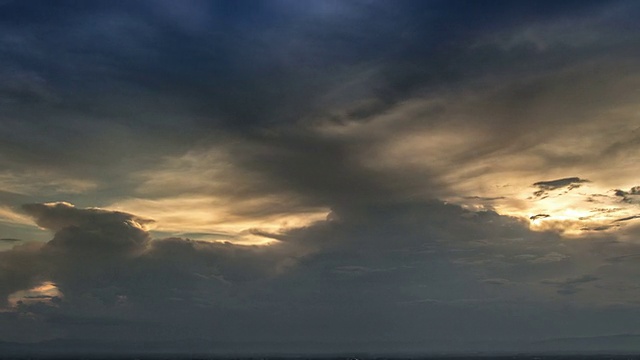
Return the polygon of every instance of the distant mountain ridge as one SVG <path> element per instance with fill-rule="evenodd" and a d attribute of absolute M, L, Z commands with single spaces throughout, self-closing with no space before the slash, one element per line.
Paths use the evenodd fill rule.
<path fill-rule="evenodd" d="M 640 354 L 640 334 L 617 334 L 600 336 L 557 338 L 541 340 L 527 343 L 504 342 L 466 344 L 458 349 L 471 349 L 463 350 L 445 351 L 446 348 L 455 349 L 455 344 L 443 344 L 439 347 L 416 342 L 346 342 L 342 343 L 322 342 L 226 342 L 201 339 L 130 341 L 119 341 L 72 339 L 56 339 L 34 343 L 0 342 L 0 357 L 15 356 L 35 356 L 94 355 L 98 356 L 125 355 L 161 355 L 176 354 L 180 356 L 196 355 L 225 356 L 311 356 L 344 356 L 348 355 L 371 356 L 441 356 L 445 355 L 488 356 L 492 354 L 593 354 Z"/>
<path fill-rule="evenodd" d="M 629 333 L 631 334 L 621 334 L 597 336 L 574 337 L 560 338 L 556 338 L 533 342 L 531 345 L 537 348 L 549 351 L 563 351 L 573 349 L 582 349 L 589 352 L 605 352 L 609 351 L 624 352 L 640 352 L 640 334 Z"/>

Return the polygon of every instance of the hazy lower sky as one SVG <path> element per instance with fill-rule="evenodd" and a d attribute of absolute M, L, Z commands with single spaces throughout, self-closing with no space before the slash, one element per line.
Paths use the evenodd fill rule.
<path fill-rule="evenodd" d="M 640 334 L 640 3 L 636 1 L 384 1 L 363 0 L 177 1 L 4 1 L 0 5 L 0 341 L 37 342 L 52 339 L 122 341 L 202 339 L 241 343 L 414 344 L 416 348 L 460 351 L 557 339 Z"/>

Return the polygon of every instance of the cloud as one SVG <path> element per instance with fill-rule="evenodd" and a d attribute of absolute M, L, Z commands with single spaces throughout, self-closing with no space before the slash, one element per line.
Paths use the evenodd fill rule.
<path fill-rule="evenodd" d="M 603 277 L 597 273 L 602 263 L 593 248 L 600 246 L 597 240 L 565 242 L 555 234 L 531 232 L 522 221 L 490 212 L 473 212 L 454 205 L 433 201 L 387 204 L 353 204 L 336 207 L 328 219 L 278 234 L 276 243 L 266 246 L 247 246 L 221 242 L 206 242 L 177 238 L 155 239 L 141 226 L 149 220 L 121 211 L 75 207 L 67 203 L 30 204 L 24 208 L 36 221 L 56 233 L 46 244 L 28 243 L 0 253 L 0 288 L 5 299 L 5 312 L 27 314 L 47 328 L 28 339 L 32 341 L 59 335 L 68 338 L 91 337 L 117 340 L 173 338 L 177 328 L 185 338 L 209 337 L 222 341 L 235 341 L 240 336 L 248 342 L 317 338 L 330 342 L 361 341 L 386 334 L 390 328 L 398 329 L 391 342 L 421 335 L 436 323 L 445 327 L 438 337 L 455 338 L 456 330 L 445 326 L 453 318 L 475 319 L 479 330 L 497 300 L 514 307 L 523 296 L 538 305 L 518 311 L 523 314 L 550 311 L 546 289 L 551 285 L 560 295 L 589 290 L 589 301 L 612 299 L 611 290 L 583 287 L 591 282 L 613 287 L 616 271 Z M 612 258 L 636 249 L 630 244 L 621 249 L 601 248 Z M 365 332 L 355 331 L 364 321 L 377 324 Z M 623 301 L 636 293 L 614 292 Z M 506 316 L 499 320 L 512 325 L 520 320 Z M 509 336 L 508 332 L 493 328 L 492 333 Z M 572 276 L 574 271 L 585 271 L 589 276 Z M 408 304 L 420 307 L 419 315 Z"/>
<path fill-rule="evenodd" d="M 638 251 L 634 184 L 637 180 L 638 96 L 637 35 L 626 26 L 635 23 L 637 6 L 629 3 L 541 5 L 432 2 L 382 3 L 368 1 L 301 6 L 288 1 L 232 6 L 197 1 L 181 3 L 45 5 L 37 12 L 15 1 L 2 8 L 8 19 L 0 24 L 1 79 L 0 174 L 0 230 L 2 237 L 27 239 L 0 253 L 0 298 L 6 299 L 0 336 L 30 340 L 55 337 L 141 340 L 185 337 L 274 342 L 282 339 L 328 341 L 414 340 L 426 347 L 448 343 L 450 349 L 465 349 L 450 339 L 514 339 L 637 327 L 637 315 L 622 317 L 607 307 L 612 302 L 637 307 L 637 267 L 620 257 Z M 60 292 L 60 296 L 41 294 L 46 284 Z M 572 318 L 564 312 L 568 304 L 578 304 Z M 614 324 L 601 321 L 604 314 L 620 320 Z M 11 326 L 21 330 L 21 336 L 11 335 Z M 53 238 L 37 242 L 49 230 Z"/>
<path fill-rule="evenodd" d="M 0 278 L 5 298 L 12 294 L 13 302 L 23 298 L 22 306 L 12 311 L 27 311 L 44 320 L 69 316 L 117 318 L 128 317 L 137 321 L 151 321 L 174 326 L 194 326 L 201 331 L 219 334 L 216 330 L 197 321 L 197 314 L 203 311 L 216 318 L 229 311 L 252 323 L 265 316 L 257 313 L 264 311 L 280 313 L 293 306 L 289 324 L 299 331 L 310 321 L 317 323 L 320 319 L 310 319 L 308 309 L 313 308 L 327 315 L 334 310 L 345 315 L 352 311 L 356 299 L 344 301 L 348 293 L 370 296 L 385 289 L 403 288 L 419 290 L 422 282 L 421 271 L 446 272 L 450 265 L 442 261 L 428 262 L 435 254 L 417 251 L 427 245 L 437 245 L 442 237 L 464 243 L 465 228 L 482 229 L 483 220 L 463 216 L 467 212 L 457 207 L 434 203 L 373 208 L 357 206 L 337 209 L 333 219 L 283 233 L 278 243 L 267 246 L 243 246 L 226 243 L 211 243 L 174 238 L 152 240 L 140 224 L 149 222 L 131 214 L 100 209 L 81 209 L 66 203 L 29 204 L 24 208 L 39 224 L 55 231 L 54 238 L 44 245 L 19 246 L 1 253 L 3 265 Z M 411 300 L 404 295 L 390 293 L 385 297 L 368 299 L 351 318 L 365 315 L 395 302 Z M 60 294 L 60 301 L 51 304 L 49 297 L 31 298 L 18 291 L 30 291 L 34 295 L 43 282 L 50 282 Z M 72 324 L 49 322 L 74 337 L 84 326 L 76 321 Z M 484 228 L 477 236 L 489 236 Z M 387 323 L 393 319 L 383 317 L 378 320 Z M 463 289 L 454 287 L 452 296 Z M 284 330 L 277 336 L 287 336 Z M 438 291 L 448 291 L 446 286 Z"/>
<path fill-rule="evenodd" d="M 636 203 L 637 201 L 637 197 L 640 196 L 640 186 L 635 186 L 630 189 L 631 190 L 626 191 L 618 189 L 614 190 L 614 192 L 615 196 L 620 197 L 622 202 L 631 203 Z"/>
<path fill-rule="evenodd" d="M 137 185 L 132 196 L 120 199 L 109 206 L 145 215 L 158 221 L 156 230 L 171 234 L 192 233 L 211 233 L 222 239 L 235 242 L 255 243 L 272 241 L 256 235 L 260 232 L 278 233 L 290 228 L 303 226 L 325 219 L 330 210 L 326 204 L 310 201 L 305 193 L 277 184 L 266 174 L 249 167 L 241 166 L 232 154 L 238 152 L 241 156 L 252 157 L 256 153 L 272 151 L 268 148 L 237 139 L 238 145 L 220 146 L 189 151 L 181 156 L 168 157 L 154 167 L 134 172 L 130 176 L 135 179 Z M 279 159 L 269 159 L 274 165 Z M 288 172 L 293 176 L 294 170 Z"/>
<path fill-rule="evenodd" d="M 550 215 L 546 214 L 537 214 L 529 217 L 530 220 L 534 220 L 546 218 L 550 217 Z"/>
<path fill-rule="evenodd" d="M 589 180 L 583 179 L 576 177 L 569 177 L 555 180 L 547 181 L 540 181 L 533 184 L 533 186 L 540 188 L 538 191 L 534 192 L 535 197 L 540 197 L 547 194 L 551 191 L 564 188 L 568 191 L 572 190 L 581 186 L 581 184 L 589 182 Z"/>
<path fill-rule="evenodd" d="M 628 217 L 620 218 L 613 221 L 615 222 L 621 222 L 628 221 L 640 218 L 640 215 L 633 215 Z"/>
<path fill-rule="evenodd" d="M 390 5 L 369 2 L 304 8 L 280 3 L 237 10 L 263 20 L 240 26 L 225 26 L 242 22 L 242 17 L 223 7 L 194 1 L 178 6 L 145 3 L 141 6 L 69 8 L 67 17 L 56 16 L 46 23 L 30 15 L 19 25 L 7 24 L 3 43 L 9 51 L 5 62 L 23 64 L 25 74 L 36 74 L 62 101 L 59 107 L 41 102 L 29 107 L 12 104 L 9 131 L 3 135 L 3 164 L 31 175 L 36 167 L 55 170 L 37 178 L 57 178 L 56 174 L 68 175 L 67 182 L 52 185 L 19 177 L 15 180 L 28 198 L 9 205 L 52 198 L 69 189 L 63 197 L 78 204 L 109 206 L 145 215 L 144 208 L 175 234 L 199 231 L 217 233 L 216 229 L 176 229 L 183 221 L 170 223 L 166 211 L 184 196 L 186 200 L 180 207 L 200 207 L 197 212 L 184 211 L 179 217 L 205 215 L 231 203 L 277 193 L 276 200 L 263 202 L 263 209 L 281 203 L 320 214 L 337 203 L 386 198 L 468 198 L 455 203 L 474 204 L 506 213 L 519 207 L 518 217 L 542 213 L 525 211 L 516 191 L 543 176 L 559 176 L 552 163 L 592 165 L 600 149 L 627 139 L 636 82 L 634 65 L 616 66 L 617 57 L 599 57 L 629 47 L 620 45 L 604 52 L 598 39 L 580 43 L 589 60 L 575 59 L 552 45 L 535 62 L 528 52 L 469 46 L 495 30 L 517 35 L 533 29 L 545 39 L 564 38 L 568 26 L 579 39 L 604 17 L 606 22 L 623 14 L 596 11 L 582 4 L 590 19 L 555 8 L 543 17 L 527 15 L 518 26 L 496 16 L 491 27 L 439 3 Z M 237 168 L 223 176 L 235 179 L 237 196 L 224 197 L 234 188 L 212 186 L 230 163 Z M 618 113 L 608 129 L 592 130 L 607 110 Z M 609 134 L 610 143 L 593 146 L 574 145 L 591 141 L 594 132 Z M 492 14 L 524 17 L 519 5 L 492 10 Z M 440 14 L 429 22 L 415 20 L 415 13 Z M 217 153 L 220 147 L 230 151 L 228 158 L 220 159 L 201 154 Z M 470 19 L 454 32 L 449 19 Z M 285 25 L 275 27 L 266 19 L 277 15 Z M 200 165 L 184 166 L 190 157 L 199 157 Z M 193 198 L 212 200 L 208 205 L 194 204 Z M 512 187 L 492 192 L 496 182 Z M 295 35 L 283 30 L 283 26 L 296 27 Z M 576 148 L 595 154 L 577 155 Z M 575 130 L 578 123 L 589 124 L 582 130 Z M 441 47 L 443 36 L 452 41 Z M 601 186 L 621 187 L 608 181 Z M 577 22 L 577 30 L 566 24 Z M 591 173 L 579 171 L 591 180 Z"/>
<path fill-rule="evenodd" d="M 14 193 L 19 195 L 60 193 L 71 194 L 83 193 L 96 188 L 97 184 L 87 180 L 66 177 L 52 171 L 35 170 L 28 172 L 27 171 L 15 172 L 7 171 L 0 173 L 0 185 L 1 183 L 4 191 Z"/>
<path fill-rule="evenodd" d="M 15 246 L 10 250 L 0 252 L 0 258 L 3 264 L 0 273 L 0 306 L 6 305 L 10 294 L 17 291 L 31 288 L 38 285 L 37 275 L 42 271 L 44 265 L 36 255 L 40 251 L 42 246 L 39 244 L 28 243 Z"/>
<path fill-rule="evenodd" d="M 294 263 L 296 254 L 300 255 L 305 252 L 274 246 L 268 248 L 240 246 L 223 243 L 208 243 L 175 238 L 152 240 L 143 226 L 151 221 L 126 213 L 93 208 L 87 209 L 77 208 L 67 203 L 26 204 L 24 208 L 38 224 L 55 232 L 54 238 L 45 244 L 30 243 L 0 253 L 3 265 L 0 269 L 0 287 L 4 305 L 10 294 L 13 303 L 20 301 L 22 306 L 13 311 L 34 313 L 44 321 L 52 317 L 68 316 L 117 318 L 125 315 L 144 320 L 150 317 L 154 321 L 169 321 L 169 319 L 156 319 L 155 312 L 163 308 L 184 307 L 188 313 L 200 303 L 209 308 L 216 300 L 216 293 L 229 291 L 229 287 L 274 276 Z M 42 293 L 43 283 L 53 284 L 60 296 Z"/>
<path fill-rule="evenodd" d="M 154 222 L 153 220 L 141 218 L 133 215 L 122 212 L 109 211 L 98 209 L 78 209 L 71 204 L 63 202 L 57 202 L 55 203 L 27 204 L 23 206 L 24 211 L 33 218 L 38 225 L 46 229 L 56 232 L 65 228 L 74 227 L 80 228 L 89 227 L 105 227 L 117 224 L 124 224 L 143 229 L 145 226 Z"/>

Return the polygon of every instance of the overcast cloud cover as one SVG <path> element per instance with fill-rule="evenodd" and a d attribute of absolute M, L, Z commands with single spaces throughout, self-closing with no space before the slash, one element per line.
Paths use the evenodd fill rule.
<path fill-rule="evenodd" d="M 199 1 L 2 1 L 0 10 L 0 341 L 30 343 L 63 338 L 76 345 L 98 342 L 203 341 L 212 352 L 224 344 L 246 344 L 228 351 L 445 351 L 567 349 L 572 350 L 631 349 L 640 335 L 640 105 L 640 3 L 633 1 Z"/>

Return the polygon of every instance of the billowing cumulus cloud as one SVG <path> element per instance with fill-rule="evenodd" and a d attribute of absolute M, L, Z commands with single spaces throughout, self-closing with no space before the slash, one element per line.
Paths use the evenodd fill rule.
<path fill-rule="evenodd" d="M 23 205 L 24 211 L 33 218 L 38 226 L 56 232 L 65 228 L 79 228 L 94 227 L 98 229 L 108 225 L 121 223 L 126 224 L 132 227 L 142 228 L 146 225 L 153 222 L 153 220 L 143 219 L 127 213 L 106 211 L 98 209 L 77 209 L 71 204 L 62 202 L 56 203 L 32 204 Z"/>
<path fill-rule="evenodd" d="M 206 243 L 182 239 L 152 240 L 141 225 L 150 221 L 127 213 L 95 209 L 80 209 L 66 203 L 26 204 L 24 210 L 32 215 L 37 223 L 54 231 L 54 237 L 45 244 L 18 245 L 2 254 L 3 260 L 1 286 L 5 306 L 10 305 L 6 301 L 12 298 L 14 311 L 33 313 L 46 319 L 71 316 L 104 318 L 110 321 L 118 321 L 128 316 L 149 316 L 163 306 L 186 304 L 191 307 L 216 303 L 217 292 L 225 292 L 233 284 L 274 276 L 293 263 L 293 252 L 284 251 L 278 247 L 262 248 L 236 246 L 226 243 Z M 48 295 L 42 284 L 47 284 L 60 295 Z M 75 309 L 85 309 L 75 315 Z M 33 302 L 39 298 L 44 302 Z"/>
<path fill-rule="evenodd" d="M 484 330 L 483 320 L 492 317 L 492 306 L 516 306 L 524 296 L 533 305 L 521 315 L 534 317 L 537 312 L 557 312 L 547 299 L 550 290 L 585 307 L 584 313 L 606 308 L 611 300 L 633 306 L 637 290 L 610 290 L 623 285 L 612 267 L 624 264 L 623 253 L 637 250 L 635 244 L 608 248 L 606 238 L 569 243 L 554 235 L 532 232 L 522 221 L 489 212 L 475 212 L 437 202 L 345 207 L 334 210 L 330 219 L 277 235 L 278 242 L 268 246 L 247 246 L 221 242 L 204 242 L 180 238 L 152 239 L 139 223 L 147 221 L 128 213 L 91 208 L 83 209 L 65 203 L 31 204 L 24 207 L 37 222 L 55 230 L 53 238 L 45 244 L 24 244 L 3 252 L 0 279 L 5 309 L 3 315 L 24 314 L 24 323 L 16 319 L 5 324 L 28 328 L 33 321 L 42 325 L 40 331 L 6 339 L 37 340 L 52 338 L 105 338 L 123 341 L 175 338 L 171 329 L 179 330 L 181 339 L 209 337 L 222 342 L 236 341 L 240 334 L 249 344 L 270 341 L 294 348 L 310 337 L 336 345 L 351 341 L 357 348 L 384 350 L 408 341 L 415 350 L 457 338 L 459 329 L 450 323 L 469 317 L 477 322 L 469 331 Z M 504 328 L 491 330 L 515 344 L 523 340 L 506 330 L 522 320 L 507 315 L 498 317 Z M 369 339 L 385 336 L 392 327 L 395 333 L 378 346 L 362 345 Z M 435 340 L 422 343 L 417 336 L 426 332 Z M 593 254 L 604 250 L 612 260 L 604 261 Z M 360 331 L 363 321 L 377 325 L 365 331 Z M 589 291 L 589 300 L 575 297 Z"/>

